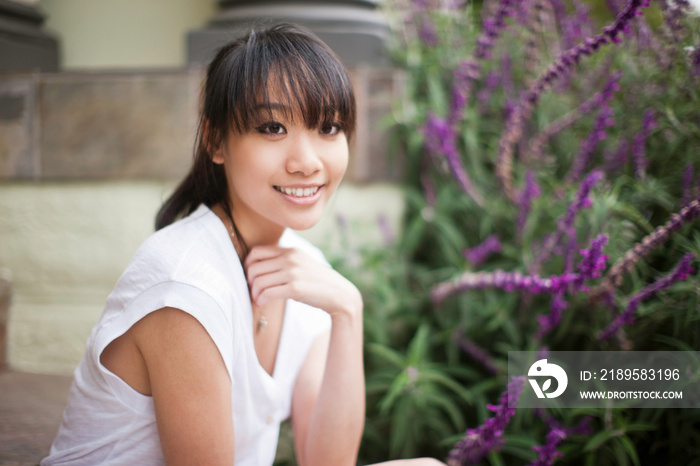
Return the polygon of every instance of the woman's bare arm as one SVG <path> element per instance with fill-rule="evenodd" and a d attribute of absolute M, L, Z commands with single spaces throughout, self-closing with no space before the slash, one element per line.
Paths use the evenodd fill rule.
<path fill-rule="evenodd" d="M 297 379 L 292 399 L 292 417 L 297 455 L 301 466 L 330 465 L 338 466 L 355 465 L 365 418 L 364 376 L 362 354 L 362 297 L 354 285 L 332 269 L 317 263 L 301 252 L 272 246 L 254 247 L 245 262 L 252 299 L 260 304 L 272 299 L 292 299 L 325 310 L 332 318 L 332 328 L 329 335 L 318 338 L 313 344 Z"/>
<path fill-rule="evenodd" d="M 234 461 L 234 430 L 232 414 L 231 381 L 223 360 L 215 344 L 205 329 L 195 318 L 183 311 L 172 308 L 164 308 L 151 313 L 132 327 L 134 341 L 146 364 L 160 438 L 165 459 L 168 465 L 181 465 L 202 464 L 231 466 Z"/>
<path fill-rule="evenodd" d="M 297 455 L 301 466 L 326 464 L 355 465 L 365 418 L 364 377 L 362 362 L 362 347 L 361 320 L 353 322 L 344 322 L 336 317 L 333 321 L 333 327 L 330 333 L 318 338 L 312 347 L 296 382 L 292 404 L 292 417 Z"/>

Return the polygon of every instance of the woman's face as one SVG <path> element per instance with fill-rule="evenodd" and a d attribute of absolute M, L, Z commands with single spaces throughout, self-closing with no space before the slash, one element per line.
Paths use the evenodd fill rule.
<path fill-rule="evenodd" d="M 302 118 L 296 117 L 293 122 L 283 116 L 289 113 L 273 102 L 272 115 L 261 119 L 252 132 L 240 135 L 230 132 L 224 147 L 214 155 L 214 162 L 224 164 L 228 180 L 233 216 L 246 241 L 278 234 L 286 227 L 299 230 L 308 229 L 318 222 L 326 205 L 343 177 L 348 163 L 348 144 L 346 136 L 339 124 L 332 122 L 311 130 L 305 127 Z M 261 116 L 267 113 L 261 110 Z"/>

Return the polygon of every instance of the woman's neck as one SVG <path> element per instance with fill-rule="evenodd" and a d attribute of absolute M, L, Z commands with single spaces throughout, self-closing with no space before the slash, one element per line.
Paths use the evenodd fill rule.
<path fill-rule="evenodd" d="M 251 216 L 247 215 L 241 210 L 232 210 L 229 215 L 221 204 L 216 204 L 211 210 L 219 217 L 231 234 L 233 240 L 239 255 L 246 253 L 243 250 L 247 248 L 248 252 L 252 247 L 263 245 L 277 245 L 284 231 L 284 227 L 274 223 L 266 219 L 256 219 Z M 234 240 L 234 235 L 239 237 Z M 231 223 L 235 221 L 235 226 Z"/>

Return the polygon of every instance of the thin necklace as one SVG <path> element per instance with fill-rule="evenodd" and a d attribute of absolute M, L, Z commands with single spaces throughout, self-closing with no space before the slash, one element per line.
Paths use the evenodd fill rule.
<path fill-rule="evenodd" d="M 259 332 L 265 328 L 268 324 L 266 317 L 261 313 L 257 323 L 257 332 Z M 233 229 L 233 222 L 230 218 L 229 231 L 236 254 L 238 255 L 238 249 L 236 246 L 236 236 Z"/>

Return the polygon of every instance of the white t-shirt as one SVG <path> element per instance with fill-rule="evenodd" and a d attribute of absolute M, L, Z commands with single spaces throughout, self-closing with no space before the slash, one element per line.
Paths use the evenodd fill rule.
<path fill-rule="evenodd" d="M 153 234 L 138 250 L 109 297 L 100 320 L 93 330 L 83 359 L 75 372 L 68 403 L 58 435 L 42 465 L 161 465 L 164 460 L 159 440 L 152 398 L 139 393 L 100 364 L 100 355 L 109 344 L 150 312 L 165 307 L 177 308 L 189 313 L 201 323 L 217 346 L 231 378 L 235 443 L 235 466 L 272 465 L 275 456 L 280 423 L 290 416 L 292 392 L 297 375 L 314 339 L 330 328 L 331 322 L 328 313 L 294 301 L 287 301 L 273 375 L 269 375 L 260 365 L 254 348 L 251 304 L 244 273 L 225 226 L 210 209 L 203 205 L 189 216 Z M 324 264 L 322 252 L 287 229 L 278 244 L 300 249 Z"/>

